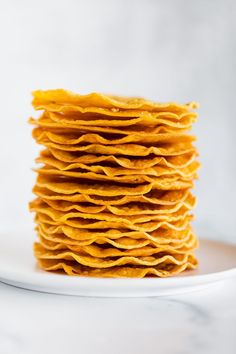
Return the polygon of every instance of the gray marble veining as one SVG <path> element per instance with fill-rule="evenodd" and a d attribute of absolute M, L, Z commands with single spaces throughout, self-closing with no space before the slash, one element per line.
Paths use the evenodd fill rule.
<path fill-rule="evenodd" d="M 0 283 L 0 354 L 42 354 L 49 354 L 53 353 L 62 354 L 79 351 L 84 354 L 100 353 L 105 354 L 127 354 L 151 354 L 155 353 L 168 354 L 219 354 L 223 353 L 235 354 L 236 348 L 236 309 L 235 305 L 236 291 L 236 279 L 234 278 L 211 286 L 203 290 L 174 296 L 147 298 L 122 299 L 69 297 L 39 293 L 20 289 Z"/>

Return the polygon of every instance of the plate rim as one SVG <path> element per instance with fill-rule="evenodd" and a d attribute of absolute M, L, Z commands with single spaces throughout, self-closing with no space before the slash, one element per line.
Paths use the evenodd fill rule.
<path fill-rule="evenodd" d="M 236 275 L 236 267 L 231 268 L 215 272 L 204 274 L 195 274 L 184 276 L 178 275 L 165 278 L 152 277 L 148 278 L 106 278 L 70 276 L 63 274 L 57 274 L 39 270 L 34 278 L 32 273 L 28 273 L 24 274 L 24 279 L 22 279 L 23 274 L 11 270 L 5 271 L 5 275 L 1 275 L 1 268 L 0 271 L 0 282 L 33 291 L 32 290 L 45 293 L 71 295 L 100 297 L 105 295 L 100 295 L 98 294 L 111 289 L 117 290 L 120 286 L 119 294 L 115 295 L 110 293 L 107 294 L 107 297 L 135 297 L 135 294 L 127 294 L 133 287 L 133 291 L 140 291 L 143 289 L 144 292 L 158 287 L 163 287 L 164 295 L 166 290 L 175 287 L 179 284 L 179 288 L 183 288 L 182 292 L 188 288 L 195 288 L 196 289 L 202 286 L 206 286 L 209 284 L 218 282 Z M 236 251 L 236 244 L 231 242 L 213 239 L 202 238 L 199 242 L 203 241 L 221 245 L 233 247 Z M 96 287 L 94 294 L 90 289 L 89 294 L 83 295 L 84 287 L 81 291 L 81 295 L 79 292 L 79 287 L 92 286 Z M 65 289 L 66 285 L 76 287 L 73 289 Z M 150 295 L 146 294 L 145 296 L 162 296 L 160 295 Z M 54 279 L 54 283 L 50 288 L 50 284 Z M 179 293 L 173 289 L 173 294 Z M 99 285 L 102 289 L 96 289 Z"/>

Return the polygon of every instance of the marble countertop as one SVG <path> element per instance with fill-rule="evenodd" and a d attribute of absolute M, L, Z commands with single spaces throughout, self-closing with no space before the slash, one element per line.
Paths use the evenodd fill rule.
<path fill-rule="evenodd" d="M 198 353 L 205 354 L 236 354 L 236 278 L 229 280 L 215 284 L 203 290 L 186 294 L 164 297 L 119 299 L 105 298 L 87 298 L 46 294 L 20 289 L 0 283 L 0 354 L 47 354 L 55 353 L 59 354 L 70 353 L 92 354 L 96 353 L 109 354 L 131 353 L 140 354 L 158 353 L 163 354 L 193 354 Z"/>

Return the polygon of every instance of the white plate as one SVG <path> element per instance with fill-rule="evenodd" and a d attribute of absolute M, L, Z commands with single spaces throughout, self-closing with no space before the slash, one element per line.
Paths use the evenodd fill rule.
<path fill-rule="evenodd" d="M 180 293 L 197 290 L 202 287 L 206 286 L 231 276 L 236 275 L 236 245 L 232 245 L 210 240 L 201 240 L 200 248 L 197 253 L 200 262 L 200 266 L 198 270 L 190 271 L 176 277 L 164 278 L 124 279 L 94 278 L 76 277 L 51 273 L 42 271 L 37 266 L 33 257 L 31 243 L 25 242 L 27 238 L 17 237 L 4 237 L 1 234 L 0 241 L 0 281 L 8 284 L 27 289 L 51 293 L 72 295 L 104 297 L 129 297 L 160 296 Z"/>

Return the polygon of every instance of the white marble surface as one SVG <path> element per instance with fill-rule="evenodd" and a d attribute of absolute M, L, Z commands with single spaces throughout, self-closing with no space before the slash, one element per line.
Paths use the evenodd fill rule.
<path fill-rule="evenodd" d="M 198 292 L 160 298 L 116 299 L 71 297 L 39 293 L 16 288 L 0 283 L 0 354 L 52 354 L 77 353 L 88 354 L 93 353 L 110 354 L 131 353 L 140 354 L 158 353 L 163 354 L 193 354 L 197 353 L 206 354 L 235 354 L 236 350 L 236 279 L 235 278 L 214 285 Z"/>

